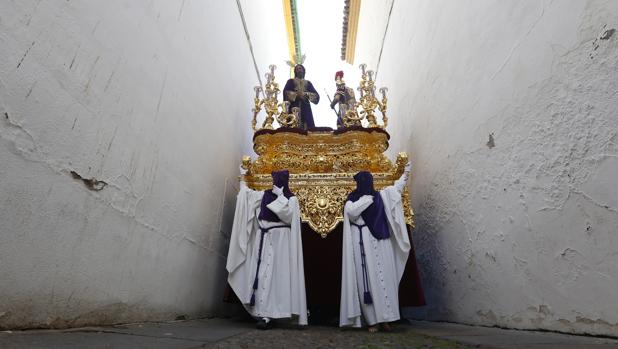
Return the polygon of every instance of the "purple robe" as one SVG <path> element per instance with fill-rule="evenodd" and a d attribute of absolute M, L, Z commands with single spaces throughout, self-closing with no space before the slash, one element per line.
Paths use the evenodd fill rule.
<path fill-rule="evenodd" d="M 260 213 L 257 219 L 273 222 L 280 222 L 279 217 L 267 207 L 269 204 L 277 199 L 277 195 L 272 192 L 272 188 L 264 192 L 261 203 Z M 283 195 L 288 199 L 294 195 L 290 190 L 288 185 L 289 179 L 289 170 L 283 170 L 279 171 L 272 171 L 273 185 L 278 187 L 283 188 Z"/>
<path fill-rule="evenodd" d="M 369 195 L 373 196 L 373 203 L 362 212 L 361 216 L 373 236 L 378 240 L 390 238 L 390 234 L 383 201 L 379 192 L 374 190 L 373 181 L 373 177 L 370 172 L 362 171 L 357 173 L 354 177 L 357 187 L 354 191 L 350 193 L 347 200 L 354 202 L 364 195 Z"/>
<path fill-rule="evenodd" d="M 312 113 L 310 102 L 316 104 L 319 102 L 319 95 L 310 81 L 304 79 L 294 78 L 288 80 L 283 90 L 283 101 L 290 101 L 289 111 L 291 112 L 292 108 L 296 107 L 300 108 L 300 128 L 309 129 L 315 128 L 315 125 Z M 303 101 L 298 94 L 302 92 L 308 93 L 308 98 Z"/>

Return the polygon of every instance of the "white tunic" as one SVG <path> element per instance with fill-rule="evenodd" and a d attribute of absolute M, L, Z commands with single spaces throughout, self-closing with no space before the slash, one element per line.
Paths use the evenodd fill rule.
<path fill-rule="evenodd" d="M 238 195 L 226 268 L 229 273 L 228 282 L 245 308 L 254 317 L 289 318 L 297 314 L 299 325 L 307 325 L 307 313 L 304 271 L 300 222 L 300 213 L 298 201 L 295 196 L 288 200 L 283 194 L 267 206 L 278 216 L 281 222 L 271 222 L 258 219 L 263 192 L 250 190 L 243 184 Z M 273 228 L 264 233 L 261 262 L 258 277 L 258 287 L 254 294 L 253 286 L 257 268 L 260 240 L 262 234 L 261 228 L 277 227 L 282 225 L 290 226 Z M 250 301 L 253 294 L 255 295 L 255 305 L 251 306 Z"/>
<path fill-rule="evenodd" d="M 348 201 L 345 205 L 344 212 L 342 267 L 342 282 L 340 312 L 340 326 L 361 327 L 361 310 L 368 325 L 373 325 L 377 323 L 396 321 L 400 318 L 398 293 L 399 285 L 403 273 L 410 249 L 410 244 L 401 201 L 401 192 L 403 185 L 389 186 L 379 192 L 383 202 L 390 232 L 390 238 L 379 240 L 375 239 L 366 225 L 360 231 L 353 223 L 362 227 L 365 223 L 360 215 L 373 201 L 364 196 L 355 202 Z M 373 301 L 372 304 L 364 304 L 364 294 L 363 273 L 361 260 L 360 233 L 363 240 L 369 289 Z"/>

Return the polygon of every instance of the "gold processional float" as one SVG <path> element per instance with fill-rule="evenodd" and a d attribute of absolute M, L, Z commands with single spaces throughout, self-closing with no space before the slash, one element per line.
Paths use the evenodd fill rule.
<path fill-rule="evenodd" d="M 366 71 L 366 65 L 361 64 L 360 100 L 347 108 L 342 118 L 345 127 L 335 130 L 304 131 L 298 128 L 299 120 L 299 111 L 297 107 L 288 113 L 288 102 L 278 102 L 279 86 L 275 81 L 274 65 L 269 66 L 270 73 L 266 73 L 265 98 L 260 100 L 261 87 L 255 87 L 256 96 L 252 126 L 255 132 L 253 138 L 253 148 L 258 157 L 253 163 L 249 156 L 242 156 L 242 167 L 248 171 L 243 177 L 249 188 L 256 190 L 264 190 L 272 188 L 271 171 L 287 169 L 290 173 L 289 186 L 299 200 L 302 220 L 324 238 L 343 220 L 343 207 L 348 195 L 356 186 L 353 176 L 360 171 L 370 171 L 374 178 L 374 187 L 378 190 L 390 185 L 402 175 L 408 159 L 407 153 L 401 151 L 393 164 L 384 154 L 389 145 L 389 134 L 385 131 L 388 121 L 386 114 L 387 105 L 386 88 L 381 88 L 382 100 L 375 98 L 375 84 L 372 71 Z M 414 228 L 414 216 L 410 203 L 410 196 L 407 186 L 402 195 L 402 200 L 407 224 Z M 257 128 L 257 117 L 263 107 L 266 116 L 261 128 Z M 375 113 L 376 108 L 381 112 L 383 124 L 378 124 Z M 281 126 L 276 129 L 272 126 L 275 120 Z M 364 127 L 362 120 L 366 120 Z"/>

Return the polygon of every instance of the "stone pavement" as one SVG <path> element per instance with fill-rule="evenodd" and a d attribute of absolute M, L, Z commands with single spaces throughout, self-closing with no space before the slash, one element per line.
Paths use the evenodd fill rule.
<path fill-rule="evenodd" d="M 444 323 L 412 321 L 408 324 L 396 324 L 394 332 L 370 334 L 363 330 L 341 330 L 336 327 L 316 326 L 300 329 L 281 323 L 277 328 L 266 331 L 255 330 L 252 322 L 226 319 L 202 319 L 197 320 L 122 325 L 106 327 L 93 327 L 65 330 L 50 330 L 8 331 L 0 332 L 0 348 L 19 349 L 60 348 L 64 349 L 83 348 L 155 349 L 172 348 L 186 349 L 195 348 L 428 348 L 504 348 L 513 349 L 526 348 L 539 349 L 562 348 L 595 349 L 618 348 L 618 340 L 594 337 L 576 336 L 545 332 L 509 330 Z"/>
<path fill-rule="evenodd" d="M 440 339 L 449 340 L 475 348 L 518 349 L 595 349 L 618 348 L 618 339 L 612 339 L 596 337 L 570 335 L 552 332 L 509 330 L 497 328 L 464 325 L 448 323 L 417 321 L 410 321 L 410 328 L 409 333 L 415 335 L 422 335 Z"/>

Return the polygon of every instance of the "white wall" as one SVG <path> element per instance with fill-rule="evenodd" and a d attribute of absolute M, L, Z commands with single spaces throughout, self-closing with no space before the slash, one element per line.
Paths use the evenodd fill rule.
<path fill-rule="evenodd" d="M 284 62 L 289 59 L 289 54 L 287 44 L 287 35 L 283 13 L 283 6 L 282 1 L 272 0 L 240 0 L 241 5 L 244 15 L 246 24 L 250 34 L 257 65 L 260 72 L 260 77 L 263 83 L 266 81 L 264 74 L 268 72 L 269 65 L 273 64 L 277 66 L 275 72 L 276 80 L 280 85 L 281 91 L 289 76 L 290 67 Z"/>
<path fill-rule="evenodd" d="M 57 327 L 174 318 L 178 315 L 198 316 L 221 313 L 227 235 L 234 204 L 237 168 L 241 155 L 251 152 L 250 124 L 253 90 L 257 77 L 235 1 L 160 0 L 145 2 L 121 1 L 0 1 L 0 328 Z M 90 190 L 82 180 L 72 178 L 71 171 L 86 179 L 94 178 L 108 184 L 100 191 Z"/>
<path fill-rule="evenodd" d="M 413 203 L 418 224 L 414 236 L 428 302 L 427 319 L 518 328 L 537 328 L 570 332 L 618 335 L 618 165 L 618 32 L 605 39 L 599 38 L 610 29 L 618 28 L 618 1 L 556 1 L 448 1 L 396 1 L 378 74 L 378 84 L 389 86 L 391 151 L 409 150 L 413 164 Z M 492 133 L 495 147 L 487 143 Z"/>
<path fill-rule="evenodd" d="M 376 70 L 378 66 L 382 46 L 387 30 L 389 16 L 394 0 L 362 0 L 359 15 L 359 23 L 356 42 L 354 65 L 354 73 L 360 75 L 358 67 L 362 63 L 367 64 L 367 70 Z M 359 85 L 357 80 L 354 86 Z"/>

